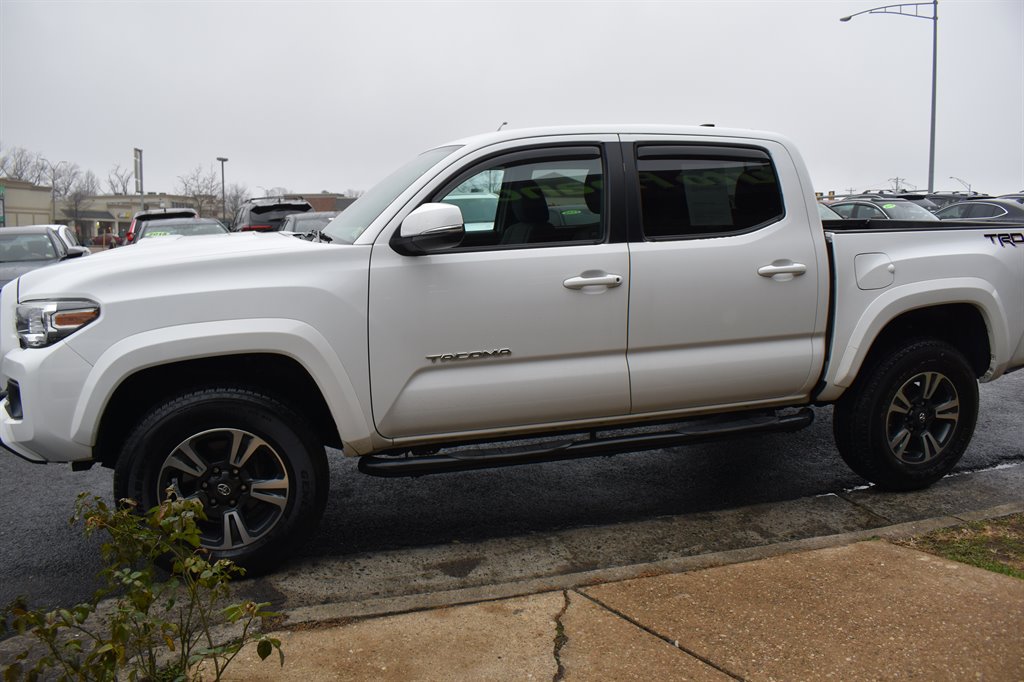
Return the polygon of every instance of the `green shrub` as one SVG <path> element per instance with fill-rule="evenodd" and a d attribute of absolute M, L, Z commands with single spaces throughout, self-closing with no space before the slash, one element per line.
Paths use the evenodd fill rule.
<path fill-rule="evenodd" d="M 258 656 L 265 660 L 276 648 L 282 666 L 285 659 L 278 640 L 253 632 L 260 618 L 277 615 L 264 610 L 270 603 L 246 602 L 224 605 L 230 595 L 229 580 L 244 574 L 244 569 L 226 560 L 211 561 L 200 545 L 200 532 L 196 521 L 205 519 L 200 501 L 177 498 L 170 489 L 164 502 L 140 516 L 129 499 L 112 509 L 102 499 L 82 493 L 78 498 L 71 524 L 82 522 L 86 538 L 100 532 L 106 536 L 99 549 L 104 567 L 100 572 L 103 584 L 90 601 L 73 607 L 46 612 L 28 609 L 23 600 L 16 600 L 4 609 L 0 633 L 30 635 L 34 643 L 18 654 L 14 662 L 2 668 L 3 680 L 51 678 L 66 680 L 189 680 L 201 673 L 219 680 L 226 667 L 245 645 L 256 642 Z M 216 628 L 232 623 L 241 633 L 227 644 L 216 641 Z M 157 562 L 170 567 L 170 575 L 161 581 Z M 112 598 L 112 608 L 97 612 L 101 600 Z"/>

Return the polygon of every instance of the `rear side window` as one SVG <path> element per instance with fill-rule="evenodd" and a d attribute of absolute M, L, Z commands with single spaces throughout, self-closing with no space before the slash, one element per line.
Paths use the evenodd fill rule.
<path fill-rule="evenodd" d="M 720 236 L 743 232 L 782 219 L 784 212 L 778 178 L 767 152 L 752 148 L 657 146 L 640 146 L 637 151 L 637 166 L 644 237 L 651 240 Z"/>

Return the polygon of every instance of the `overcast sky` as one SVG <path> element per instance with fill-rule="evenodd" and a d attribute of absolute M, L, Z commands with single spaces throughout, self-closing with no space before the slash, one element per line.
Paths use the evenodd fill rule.
<path fill-rule="evenodd" d="M 798 143 L 818 191 L 887 187 L 895 176 L 923 189 L 927 186 L 932 24 L 923 19 L 871 14 L 840 24 L 839 17 L 887 3 L 853 0 L 791 2 L 339 2 L 215 2 L 0 0 L 0 145 L 37 151 L 52 161 L 76 162 L 103 180 L 115 163 L 131 168 L 133 147 L 143 148 L 145 190 L 173 192 L 178 176 L 227 156 L 227 183 L 245 183 L 255 195 L 272 186 L 299 192 L 366 190 L 397 165 L 426 148 L 499 127 L 615 122 L 717 125 L 778 131 Z M 943 0 L 939 3 L 936 189 L 963 189 L 953 175 L 983 192 L 1024 191 L 1024 0 Z"/>

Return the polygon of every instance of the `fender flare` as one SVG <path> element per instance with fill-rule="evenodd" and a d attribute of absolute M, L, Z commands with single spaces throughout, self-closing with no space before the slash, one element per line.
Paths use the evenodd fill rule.
<path fill-rule="evenodd" d="M 129 377 L 141 370 L 171 363 L 208 357 L 255 353 L 276 354 L 294 359 L 308 372 L 319 389 L 348 448 L 358 454 L 369 449 L 372 436 L 371 424 L 358 398 L 359 394 L 353 378 L 329 343 L 315 328 L 301 321 L 275 318 L 267 319 L 256 318 L 195 323 L 154 329 L 121 339 L 103 352 L 94 364 L 82 388 L 82 397 L 75 409 L 71 426 L 72 440 L 87 446 L 95 445 L 102 415 L 118 387 Z"/>
<path fill-rule="evenodd" d="M 821 400 L 837 399 L 844 389 L 852 385 L 875 341 L 884 329 L 900 315 L 919 309 L 955 304 L 970 304 L 979 311 L 987 329 L 992 358 L 1009 358 L 1011 350 L 1009 330 L 1006 325 L 1007 315 L 1006 306 L 991 283 L 977 278 L 957 278 L 913 283 L 886 291 L 873 300 L 864 310 L 854 325 L 847 345 L 831 364 L 826 377 L 827 388 L 817 397 Z M 990 365 L 983 379 L 996 378 L 1006 367 Z"/>

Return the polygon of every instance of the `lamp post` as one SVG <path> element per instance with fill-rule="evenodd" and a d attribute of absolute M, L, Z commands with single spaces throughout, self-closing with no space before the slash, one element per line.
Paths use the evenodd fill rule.
<path fill-rule="evenodd" d="M 957 177 L 953 176 L 949 176 L 950 178 L 955 180 L 964 186 L 967 190 L 968 195 L 971 195 L 971 184 Z"/>
<path fill-rule="evenodd" d="M 225 183 L 225 174 L 224 165 L 229 159 L 225 157 L 217 157 L 217 161 L 219 161 L 221 165 L 222 187 L 222 213 L 221 211 L 222 220 L 226 220 L 226 206 Z"/>
<path fill-rule="evenodd" d="M 929 159 L 928 184 L 928 193 L 934 192 L 934 167 L 935 145 L 936 111 L 937 38 L 937 27 L 938 19 L 937 8 L 938 0 L 934 0 L 930 2 L 906 3 L 876 7 L 840 18 L 840 22 L 848 22 L 854 17 L 863 14 L 892 14 L 924 19 L 932 21 L 933 27 L 932 74 Z M 923 8 L 931 5 L 931 16 L 921 13 Z"/>

